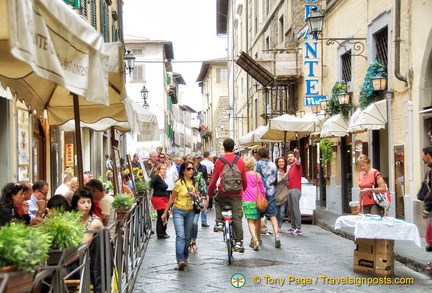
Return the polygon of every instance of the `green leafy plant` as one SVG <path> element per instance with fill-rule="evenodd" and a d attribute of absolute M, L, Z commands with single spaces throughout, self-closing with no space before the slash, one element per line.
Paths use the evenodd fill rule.
<path fill-rule="evenodd" d="M 321 156 L 321 160 L 322 164 L 321 165 L 323 169 L 326 169 L 328 162 L 330 162 L 333 158 L 333 151 L 332 147 L 334 144 L 334 142 L 328 138 L 325 138 L 321 140 L 319 144 L 320 146 Z"/>
<path fill-rule="evenodd" d="M 347 86 L 346 82 L 342 80 L 343 81 L 336 81 L 336 82 L 332 88 L 332 95 L 328 103 L 329 110 L 331 115 L 335 115 L 340 113 L 342 109 L 341 108 L 339 101 L 338 95 L 347 91 Z"/>
<path fill-rule="evenodd" d="M 129 194 L 121 193 L 114 195 L 114 200 L 111 205 L 114 209 L 127 210 L 131 208 L 136 202 L 136 199 Z"/>
<path fill-rule="evenodd" d="M 51 249 L 63 249 L 71 247 L 78 247 L 82 241 L 84 237 L 85 229 L 85 225 L 81 223 L 80 218 L 83 213 L 78 211 L 64 212 L 61 208 L 48 215 L 42 223 L 40 229 L 52 237 L 52 242 Z"/>
<path fill-rule="evenodd" d="M 8 224 L 0 230 L 0 267 L 15 265 L 18 271 L 33 272 L 36 266 L 43 264 L 47 256 L 48 251 L 51 245 L 52 236 L 37 228 L 30 227 L 22 223 L 15 223 L 11 224 Z"/>
<path fill-rule="evenodd" d="M 137 180 L 135 184 L 138 192 L 141 192 L 149 190 L 149 183 L 143 180 L 139 180 L 138 182 Z"/>
<path fill-rule="evenodd" d="M 375 77 L 387 77 L 387 71 L 383 61 L 379 60 L 375 60 L 369 64 L 367 72 L 363 83 L 360 87 L 360 93 L 359 100 L 360 108 L 363 109 L 365 108 L 373 102 L 377 94 L 374 92 L 372 79 Z"/>
<path fill-rule="evenodd" d="M 103 180 L 103 176 L 100 176 L 99 179 L 99 181 L 101 181 L 105 190 L 113 190 L 113 183 L 109 180 L 108 179 L 105 183 Z"/>

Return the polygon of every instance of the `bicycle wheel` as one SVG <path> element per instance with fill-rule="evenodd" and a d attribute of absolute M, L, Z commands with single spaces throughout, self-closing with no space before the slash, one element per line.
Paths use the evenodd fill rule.
<path fill-rule="evenodd" d="M 230 228 L 228 223 L 226 223 L 224 231 L 225 233 L 225 238 L 227 250 L 228 256 L 228 265 L 231 265 L 233 258 L 233 242 L 231 237 Z"/>

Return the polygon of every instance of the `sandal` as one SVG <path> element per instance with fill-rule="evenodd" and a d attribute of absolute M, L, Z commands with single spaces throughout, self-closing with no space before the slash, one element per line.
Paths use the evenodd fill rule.
<path fill-rule="evenodd" d="M 192 242 L 191 243 L 190 249 L 191 247 L 195 253 L 198 252 L 198 248 L 196 244 L 196 241 Z"/>

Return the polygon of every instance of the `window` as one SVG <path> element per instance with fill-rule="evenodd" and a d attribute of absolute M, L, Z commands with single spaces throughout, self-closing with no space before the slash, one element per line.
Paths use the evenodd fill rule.
<path fill-rule="evenodd" d="M 91 25 L 97 30 L 98 30 L 97 19 L 97 13 L 96 0 L 91 0 Z"/>
<path fill-rule="evenodd" d="M 218 68 L 217 71 L 217 82 L 219 83 L 223 82 L 227 82 L 228 80 L 228 69 L 226 68 Z"/>
<path fill-rule="evenodd" d="M 134 56 L 141 55 L 143 55 L 143 49 L 132 49 L 131 51 Z"/>
<path fill-rule="evenodd" d="M 386 27 L 381 30 L 375 33 L 374 36 L 375 43 L 376 49 L 376 55 L 375 59 L 383 61 L 384 64 L 387 70 L 388 66 L 388 28 Z"/>
<path fill-rule="evenodd" d="M 134 70 L 132 72 L 132 78 L 131 82 L 143 82 L 144 80 L 144 66 L 142 65 L 135 65 Z"/>
<path fill-rule="evenodd" d="M 344 82 L 349 82 L 352 80 L 351 65 L 351 50 L 350 50 L 345 53 L 346 54 L 341 55 L 341 61 L 342 67 L 341 65 L 342 75 L 342 80 L 346 81 Z"/>
<path fill-rule="evenodd" d="M 108 7 L 104 0 L 101 0 L 100 5 L 101 29 L 101 33 L 103 37 L 105 42 L 109 42 L 110 41 L 109 36 L 110 31 L 109 24 L 109 14 Z"/>
<path fill-rule="evenodd" d="M 282 15 L 279 19 L 278 37 L 278 43 L 281 44 L 283 43 L 284 37 L 284 18 Z"/>

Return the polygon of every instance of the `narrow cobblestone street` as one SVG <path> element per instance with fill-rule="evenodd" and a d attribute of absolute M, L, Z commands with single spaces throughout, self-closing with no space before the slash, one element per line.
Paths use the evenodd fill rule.
<path fill-rule="evenodd" d="M 189 260 L 189 266 L 182 272 L 178 271 L 175 259 L 175 236 L 172 220 L 168 224 L 168 233 L 172 236 L 165 240 L 158 240 L 152 237 L 136 282 L 134 292 L 233 292 L 238 289 L 234 288 L 230 282 L 231 277 L 237 273 L 244 275 L 246 283 L 241 289 L 251 292 L 308 292 L 312 291 L 325 292 L 390 292 L 426 292 L 431 289 L 432 281 L 426 274 L 416 272 L 395 261 L 395 277 L 386 279 L 387 285 L 367 285 L 343 284 L 344 280 L 359 278 L 365 278 L 369 281 L 379 281 L 366 275 L 356 273 L 352 270 L 354 243 L 319 227 L 304 221 L 302 227 L 303 236 L 292 236 L 285 233 L 281 234 L 282 246 L 279 250 L 274 247 L 274 239 L 272 235 L 262 235 L 263 244 L 257 253 L 247 246 L 250 240 L 245 220 L 244 222 L 245 240 L 245 254 L 235 253 L 233 265 L 228 266 L 225 246 L 222 240 L 222 233 L 213 232 L 214 215 L 215 211 L 209 211 L 208 216 L 209 228 L 199 227 L 198 243 L 199 251 L 190 255 Z M 414 278 L 414 285 L 404 285 L 388 284 L 388 282 L 397 282 L 396 278 Z M 289 223 L 284 223 L 283 229 L 289 229 Z M 288 283 L 288 278 L 297 278 Z M 304 285 L 308 280 L 313 283 Z"/>

